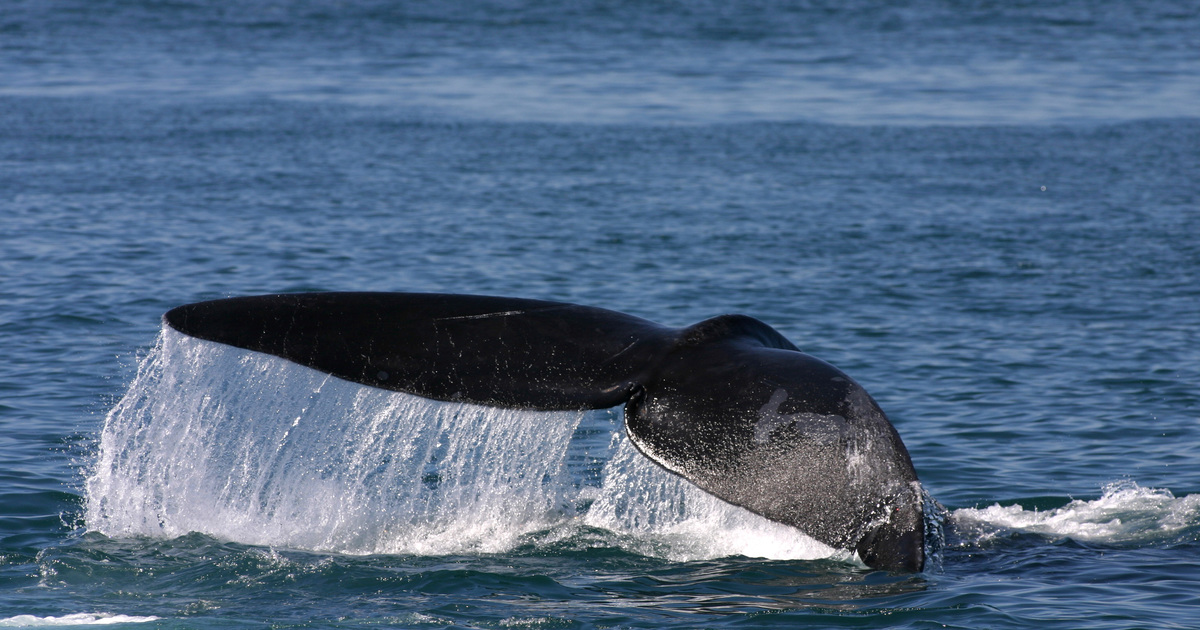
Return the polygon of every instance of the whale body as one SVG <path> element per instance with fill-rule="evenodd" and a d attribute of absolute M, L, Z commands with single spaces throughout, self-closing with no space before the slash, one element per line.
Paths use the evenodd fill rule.
<path fill-rule="evenodd" d="M 767 324 L 745 315 L 724 315 L 679 329 L 606 309 L 550 301 L 469 295 L 359 292 L 286 294 L 230 298 L 185 305 L 166 312 L 164 323 L 188 336 L 273 355 L 357 383 L 434 399 L 531 410 L 573 410 L 609 408 L 624 404 L 624 425 L 633 445 L 652 461 L 723 500 L 799 530 L 828 546 L 855 551 L 868 567 L 919 572 L 924 566 L 923 495 L 907 449 L 882 410 L 860 385 L 833 366 L 803 352 Z"/>

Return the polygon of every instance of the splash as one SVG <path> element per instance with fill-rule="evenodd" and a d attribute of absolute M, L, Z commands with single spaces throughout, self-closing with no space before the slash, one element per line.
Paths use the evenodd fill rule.
<path fill-rule="evenodd" d="M 126 395 L 106 417 L 96 462 L 86 477 L 85 518 L 88 528 L 110 536 L 178 537 L 194 531 L 241 543 L 353 554 L 410 554 L 501 553 L 533 540 L 551 541 L 590 526 L 608 532 L 609 542 L 638 553 L 681 560 L 735 555 L 805 559 L 847 556 L 798 532 L 723 502 L 658 467 L 637 453 L 610 412 L 537 412 L 441 402 L 353 384 L 275 357 L 195 339 L 165 327 L 157 343 L 142 361 Z"/>
<path fill-rule="evenodd" d="M 621 534 L 626 538 L 623 545 L 636 552 L 683 561 L 730 555 L 779 559 L 852 558 L 849 552 L 832 548 L 803 534 L 797 529 L 774 522 L 718 499 L 679 477 L 665 471 L 640 454 L 624 434 L 620 432 L 615 455 L 606 468 L 604 482 L 597 499 L 591 506 L 584 519 L 587 524 Z"/>
<path fill-rule="evenodd" d="M 960 535 L 964 534 L 981 542 L 1013 531 L 1028 532 L 1095 543 L 1126 544 L 1150 543 L 1168 541 L 1200 526 L 1200 493 L 1177 497 L 1165 489 L 1144 488 L 1131 481 L 1120 481 L 1105 486 L 1101 497 L 1090 501 L 1074 500 L 1059 508 L 1045 511 L 1024 509 L 1020 504 L 1005 506 L 997 504 L 982 509 L 968 508 L 955 510 L 951 517 Z"/>
<path fill-rule="evenodd" d="M 552 525 L 562 500 L 563 453 L 582 413 L 531 413 L 462 404 L 445 404 L 357 385 L 265 355 L 196 340 L 166 328 L 156 348 L 145 358 L 129 391 L 108 416 L 100 439 L 98 463 L 86 481 L 86 523 L 105 535 L 175 537 L 194 531 L 244 543 L 358 554 L 486 552 L 505 549 L 524 533 Z"/>

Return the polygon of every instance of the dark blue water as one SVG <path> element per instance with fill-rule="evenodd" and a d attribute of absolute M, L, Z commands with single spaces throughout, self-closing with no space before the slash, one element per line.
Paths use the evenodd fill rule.
<path fill-rule="evenodd" d="M 1200 13 L 1193 3 L 660 3 L 172 2 L 5 2 L 0 24 L 0 626 L 124 623 L 136 628 L 346 627 L 596 628 L 725 627 L 1195 628 L 1200 625 L 1200 114 Z M 862 382 L 894 420 L 928 492 L 949 510 L 940 551 L 924 574 L 880 573 L 718 502 L 638 459 L 620 433 L 619 412 L 516 414 L 439 404 L 335 382 L 287 364 L 160 332 L 160 314 L 179 304 L 224 296 L 307 290 L 443 291 L 555 299 L 611 308 L 677 326 L 729 311 L 754 315 Z"/>

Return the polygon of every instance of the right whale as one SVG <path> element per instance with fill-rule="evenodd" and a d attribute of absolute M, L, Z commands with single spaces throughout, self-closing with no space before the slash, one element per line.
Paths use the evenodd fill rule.
<path fill-rule="evenodd" d="M 599 409 L 625 404 L 625 427 L 632 442 L 646 457 L 718 498 L 797 529 L 828 546 L 854 551 L 867 566 L 889 570 L 922 571 L 924 564 L 924 497 L 908 452 L 883 411 L 859 384 L 831 365 L 802 352 L 768 324 L 744 315 L 723 315 L 683 328 L 672 328 L 607 309 L 528 299 L 446 294 L 394 293 L 302 293 L 230 298 L 180 306 L 164 314 L 166 324 L 189 336 L 271 354 L 354 382 L 439 400 L 538 410 Z"/>

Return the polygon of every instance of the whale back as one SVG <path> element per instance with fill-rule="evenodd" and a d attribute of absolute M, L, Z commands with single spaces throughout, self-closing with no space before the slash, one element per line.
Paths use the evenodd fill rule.
<path fill-rule="evenodd" d="M 836 368 L 802 352 L 770 326 L 747 316 L 726 315 L 679 330 L 610 310 L 546 301 L 480 296 L 397 293 L 310 293 L 231 298 L 176 307 L 163 316 L 167 325 L 190 336 L 276 356 L 357 383 L 445 401 L 542 410 L 609 408 L 625 403 L 625 426 L 633 444 L 653 461 L 724 500 L 798 529 L 831 546 L 857 551 L 868 566 L 919 571 L 923 564 L 922 497 L 908 452 L 883 412 L 864 389 Z"/>

